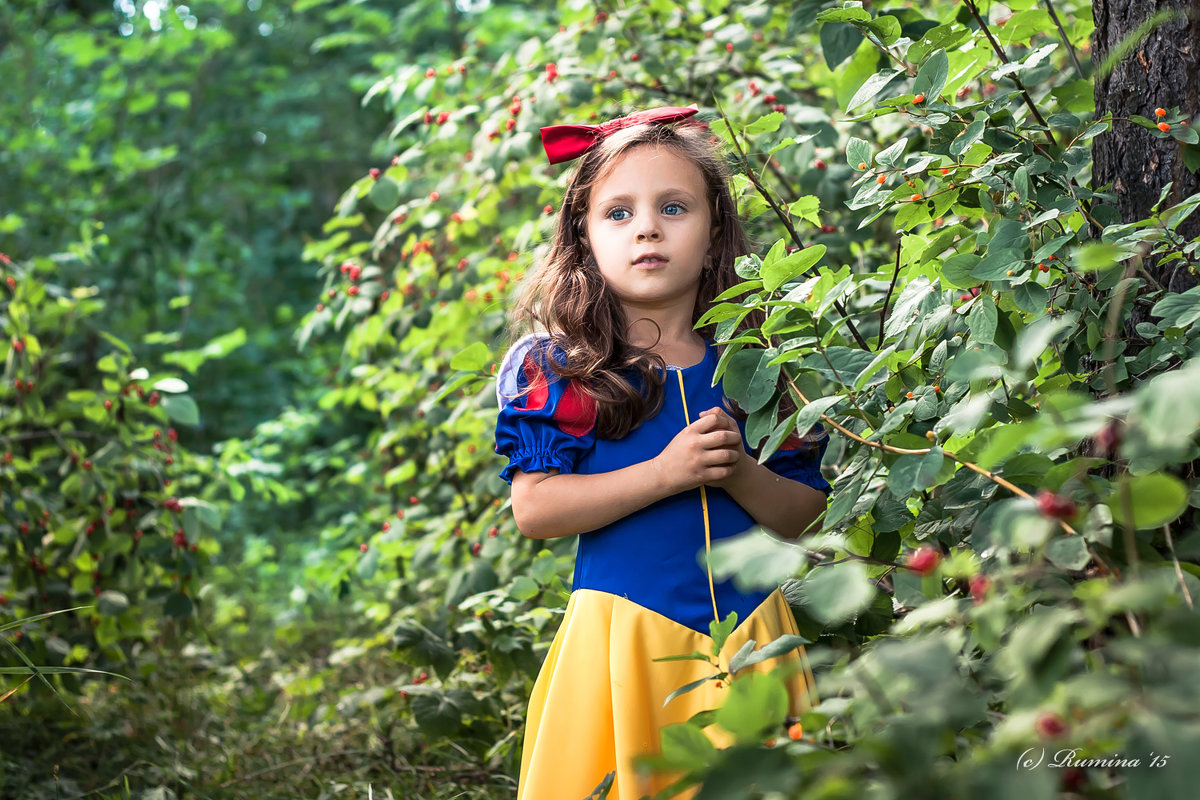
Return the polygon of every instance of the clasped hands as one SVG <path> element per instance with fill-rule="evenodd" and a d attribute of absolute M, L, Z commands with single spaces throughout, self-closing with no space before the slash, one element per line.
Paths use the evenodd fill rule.
<path fill-rule="evenodd" d="M 677 491 L 686 491 L 703 484 L 727 489 L 749 471 L 755 462 L 746 452 L 738 424 L 723 408 L 713 407 L 700 412 L 697 419 L 677 434 L 654 460 L 665 480 Z"/>

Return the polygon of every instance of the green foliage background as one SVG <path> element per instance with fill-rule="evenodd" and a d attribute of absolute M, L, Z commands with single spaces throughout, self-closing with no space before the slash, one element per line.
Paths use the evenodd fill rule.
<path fill-rule="evenodd" d="M 821 418 L 836 431 L 825 465 L 835 489 L 820 532 L 789 545 L 754 530 L 718 549 L 715 570 L 750 584 L 786 583 L 824 699 L 803 721 L 803 738 L 785 736 L 777 680 L 731 676 L 731 700 L 715 717 L 739 742 L 715 752 L 695 721 L 666 731 L 658 760 L 707 798 L 911 796 L 1188 797 L 1182 757 L 1200 748 L 1197 645 L 1196 426 L 1198 289 L 1168 293 L 1154 274 L 1165 265 L 1196 270 L 1195 198 L 1164 193 L 1151 218 L 1120 221 L 1105 187 L 1091 185 L 1090 141 L 1124 124 L 1175 144 L 1197 169 L 1196 110 L 1147 97 L 1146 117 L 1094 119 L 1088 3 L 1044 5 L 1022 0 L 979 10 L 994 43 L 965 3 L 889 6 L 651 1 L 631 6 L 212 0 L 147 14 L 147 3 L 110 6 L 23 0 L 0 9 L 1 154 L 0 313 L 9 347 L 0 394 L 0 635 L 5 636 L 0 737 L 0 795 L 18 797 L 513 797 L 525 698 L 564 606 L 574 542 L 522 540 L 513 523 L 492 442 L 495 364 L 506 348 L 505 303 L 548 238 L 566 170 L 545 166 L 536 129 L 650 106 L 698 104 L 737 162 L 736 190 L 757 250 L 738 265 L 745 282 L 709 312 L 728 342 L 719 367 L 765 453 Z M 1141 757 L 1139 767 L 1021 768 L 1023 758 L 1066 748 L 1084 758 Z M 782 370 L 802 410 L 781 420 L 774 388 Z M 941 557 L 928 575 L 909 569 L 908 554 L 924 546 Z M 731 336 L 752 308 L 768 311 L 762 329 Z"/>

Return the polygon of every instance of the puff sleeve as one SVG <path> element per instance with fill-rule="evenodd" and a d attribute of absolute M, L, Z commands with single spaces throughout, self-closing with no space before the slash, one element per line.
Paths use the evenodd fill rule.
<path fill-rule="evenodd" d="M 499 474 L 511 486 L 513 473 L 519 469 L 525 472 L 545 472 L 557 467 L 561 474 L 573 474 L 578 463 L 594 446 L 597 411 L 594 400 L 573 380 L 564 379 L 554 374 L 549 362 L 550 346 L 545 334 L 529 334 L 510 348 L 499 368 L 496 389 L 499 409 L 495 433 L 495 452 L 508 458 L 509 462 Z"/>
<path fill-rule="evenodd" d="M 823 457 L 829 443 L 829 437 L 822 425 L 818 424 L 812 428 L 808 442 L 794 434 L 785 439 L 780 446 L 763 464 L 776 474 L 805 484 L 828 495 L 832 492 L 832 485 L 821 475 L 820 468 Z"/>

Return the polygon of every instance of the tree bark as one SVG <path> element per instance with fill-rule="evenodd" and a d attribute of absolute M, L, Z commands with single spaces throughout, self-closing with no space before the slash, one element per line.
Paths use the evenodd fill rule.
<path fill-rule="evenodd" d="M 1184 161 L 1185 144 L 1171 138 L 1161 139 L 1142 127 L 1123 120 L 1135 113 L 1154 120 L 1154 108 L 1178 108 L 1190 116 L 1189 124 L 1198 124 L 1200 107 L 1200 4 L 1195 0 L 1093 0 L 1095 30 L 1091 61 L 1096 72 L 1094 95 L 1097 118 L 1111 114 L 1116 118 L 1111 131 L 1093 140 L 1093 186 L 1098 190 L 1111 184 L 1109 191 L 1116 195 L 1116 207 L 1122 221 L 1128 223 L 1147 217 L 1167 182 L 1173 183 L 1165 205 L 1172 205 L 1200 190 L 1200 174 L 1188 169 Z M 1179 12 L 1177 17 L 1157 25 L 1117 63 L 1109 75 L 1099 75 L 1099 64 L 1154 13 L 1173 9 Z M 1176 293 L 1197 284 L 1197 278 L 1181 260 L 1160 269 L 1148 261 L 1145 266 L 1160 284 Z M 1195 213 L 1177 229 L 1186 241 L 1200 236 L 1200 213 Z"/>

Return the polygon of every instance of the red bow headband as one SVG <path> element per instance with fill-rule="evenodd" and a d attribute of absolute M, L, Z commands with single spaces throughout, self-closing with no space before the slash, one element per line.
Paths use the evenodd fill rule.
<path fill-rule="evenodd" d="M 598 143 L 612 134 L 624 128 L 643 123 L 671 123 L 685 119 L 697 113 L 698 109 L 694 107 L 663 107 L 641 111 L 597 125 L 557 125 L 540 128 L 542 140 L 550 165 L 570 161 L 581 156 Z"/>

